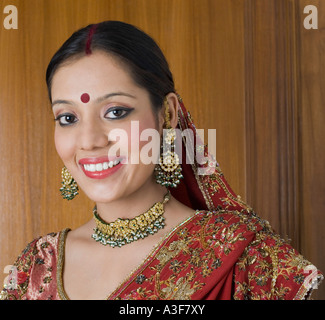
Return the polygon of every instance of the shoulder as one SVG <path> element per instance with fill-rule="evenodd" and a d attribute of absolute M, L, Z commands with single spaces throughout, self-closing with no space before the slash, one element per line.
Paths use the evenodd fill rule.
<path fill-rule="evenodd" d="M 245 210 L 239 211 L 217 210 L 219 211 L 199 211 L 193 221 L 195 225 L 200 226 L 201 233 L 206 240 L 207 241 L 211 242 L 211 235 L 213 239 L 218 239 L 218 244 L 222 240 L 226 241 L 236 236 L 236 239 L 243 241 L 245 245 L 253 241 L 257 233 L 262 232 L 269 234 L 273 234 L 273 231 L 268 221 L 262 219 L 253 212 Z"/>
<path fill-rule="evenodd" d="M 1 292 L 0 297 L 1 300 L 26 299 L 26 294 L 31 282 L 35 281 L 35 276 L 41 274 L 41 269 L 51 268 L 52 262 L 57 259 L 58 248 L 60 236 L 64 235 L 69 229 L 66 229 L 60 232 L 50 233 L 44 236 L 36 238 L 27 245 L 18 257 L 16 261 L 10 270 L 10 273 L 5 282 L 4 288 Z"/>
<path fill-rule="evenodd" d="M 57 251 L 60 235 L 65 233 L 70 229 L 66 229 L 59 232 L 53 232 L 48 234 L 44 236 L 39 237 L 30 242 L 18 257 L 14 265 L 18 270 L 22 270 L 30 267 L 34 263 L 41 263 L 43 257 L 44 259 L 49 256 L 53 256 Z"/>
<path fill-rule="evenodd" d="M 267 221 L 262 219 L 253 212 L 225 212 L 220 212 L 218 220 L 225 221 L 225 225 L 228 229 L 235 225 L 234 233 L 240 233 L 243 238 L 249 238 L 250 240 L 243 250 L 236 263 L 234 273 L 234 299 L 265 299 L 301 300 L 309 297 L 313 289 L 315 289 L 323 278 L 323 276 L 320 271 L 291 246 L 289 242 L 283 239 L 275 232 Z"/>
<path fill-rule="evenodd" d="M 231 211 L 221 210 L 219 211 L 203 211 L 198 215 L 196 223 L 201 225 L 201 238 L 206 244 L 207 249 L 214 248 L 215 253 L 223 260 L 233 257 L 234 265 L 234 299 L 275 299 L 298 300 L 308 298 L 312 290 L 316 288 L 323 278 L 321 272 L 275 232 L 267 221 L 262 219 L 252 211 Z"/>

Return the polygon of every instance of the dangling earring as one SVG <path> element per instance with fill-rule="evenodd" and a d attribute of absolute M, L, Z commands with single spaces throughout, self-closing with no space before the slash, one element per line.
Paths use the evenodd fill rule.
<path fill-rule="evenodd" d="M 165 111 L 165 121 L 167 132 L 165 132 L 163 140 L 164 142 L 161 146 L 161 154 L 159 160 L 159 164 L 156 165 L 155 170 L 155 174 L 156 182 L 162 186 L 171 187 L 177 187 L 179 184 L 181 179 L 183 178 L 181 166 L 179 162 L 179 158 L 177 154 L 174 150 L 174 142 L 176 138 L 176 132 L 174 128 L 172 128 L 170 124 L 169 107 L 167 98 L 164 99 Z M 167 151 L 164 153 L 164 143 L 167 147 Z"/>
<path fill-rule="evenodd" d="M 71 200 L 74 199 L 75 196 L 78 195 L 78 186 L 76 182 L 71 175 L 65 166 L 62 169 L 61 175 L 62 179 L 62 182 L 61 182 L 63 186 L 60 189 L 62 197 L 67 200 Z"/>

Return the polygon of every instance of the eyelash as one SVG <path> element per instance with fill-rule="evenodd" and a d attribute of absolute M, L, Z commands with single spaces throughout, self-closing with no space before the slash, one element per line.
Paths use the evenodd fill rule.
<path fill-rule="evenodd" d="M 61 123 L 61 120 L 62 118 L 71 117 L 75 119 L 76 118 L 73 114 L 65 113 L 67 114 L 62 114 L 56 117 L 55 120 L 56 121 L 58 121 L 60 125 L 60 126 L 65 127 L 63 126 L 68 126 L 76 122 L 74 121 L 70 123 L 66 124 Z"/>
<path fill-rule="evenodd" d="M 62 127 L 71 125 L 76 122 L 76 116 L 72 114 L 68 113 L 67 113 L 59 115 L 55 119 L 55 121 L 58 121 L 60 126 L 62 126 Z M 114 117 L 115 118 L 108 118 L 106 119 L 113 120 L 117 120 L 122 119 L 128 115 L 133 109 L 129 108 L 119 107 L 113 107 L 106 111 L 106 112 L 104 116 L 106 118 L 107 115 L 112 112 L 116 111 L 120 111 L 125 112 L 123 115 Z M 68 123 L 62 123 L 61 120 L 62 118 L 66 118 L 66 119 Z M 75 120 L 70 122 L 71 121 L 67 120 L 67 117 L 73 118 Z"/>
<path fill-rule="evenodd" d="M 120 111 L 125 112 L 122 116 L 118 116 L 115 118 L 109 118 L 110 120 L 121 119 L 125 117 L 132 111 L 133 111 L 133 107 L 131 110 L 131 108 L 119 107 L 113 107 L 106 111 L 105 115 L 104 115 L 106 118 L 106 115 L 112 112 L 116 111 Z"/>

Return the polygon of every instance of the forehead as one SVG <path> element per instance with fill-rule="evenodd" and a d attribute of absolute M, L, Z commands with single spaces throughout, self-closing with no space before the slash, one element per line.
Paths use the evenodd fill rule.
<path fill-rule="evenodd" d="M 101 52 L 93 52 L 93 54 L 79 58 L 79 59 L 70 61 L 58 68 L 53 77 L 51 91 L 53 99 L 58 98 L 73 98 L 80 97 L 81 93 L 87 92 L 89 95 L 98 96 L 104 94 L 111 90 L 115 91 L 124 89 L 133 90 L 137 87 L 132 78 L 123 65 L 117 60 L 118 59 Z"/>

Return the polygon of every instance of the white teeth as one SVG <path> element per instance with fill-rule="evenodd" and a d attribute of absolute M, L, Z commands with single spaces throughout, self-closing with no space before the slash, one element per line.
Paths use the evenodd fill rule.
<path fill-rule="evenodd" d="M 108 162 L 104 162 L 103 164 L 103 168 L 104 170 L 108 169 L 109 165 L 108 167 Z"/>
<path fill-rule="evenodd" d="M 101 171 L 106 170 L 109 168 L 111 168 L 114 166 L 115 166 L 121 162 L 119 160 L 115 160 L 115 161 L 106 162 L 95 164 L 84 164 L 84 169 L 87 171 L 93 172 L 97 171 L 97 172 Z"/>
<path fill-rule="evenodd" d="M 102 163 L 98 163 L 97 165 L 96 163 L 96 171 L 102 171 L 103 169 L 103 164 Z"/>

